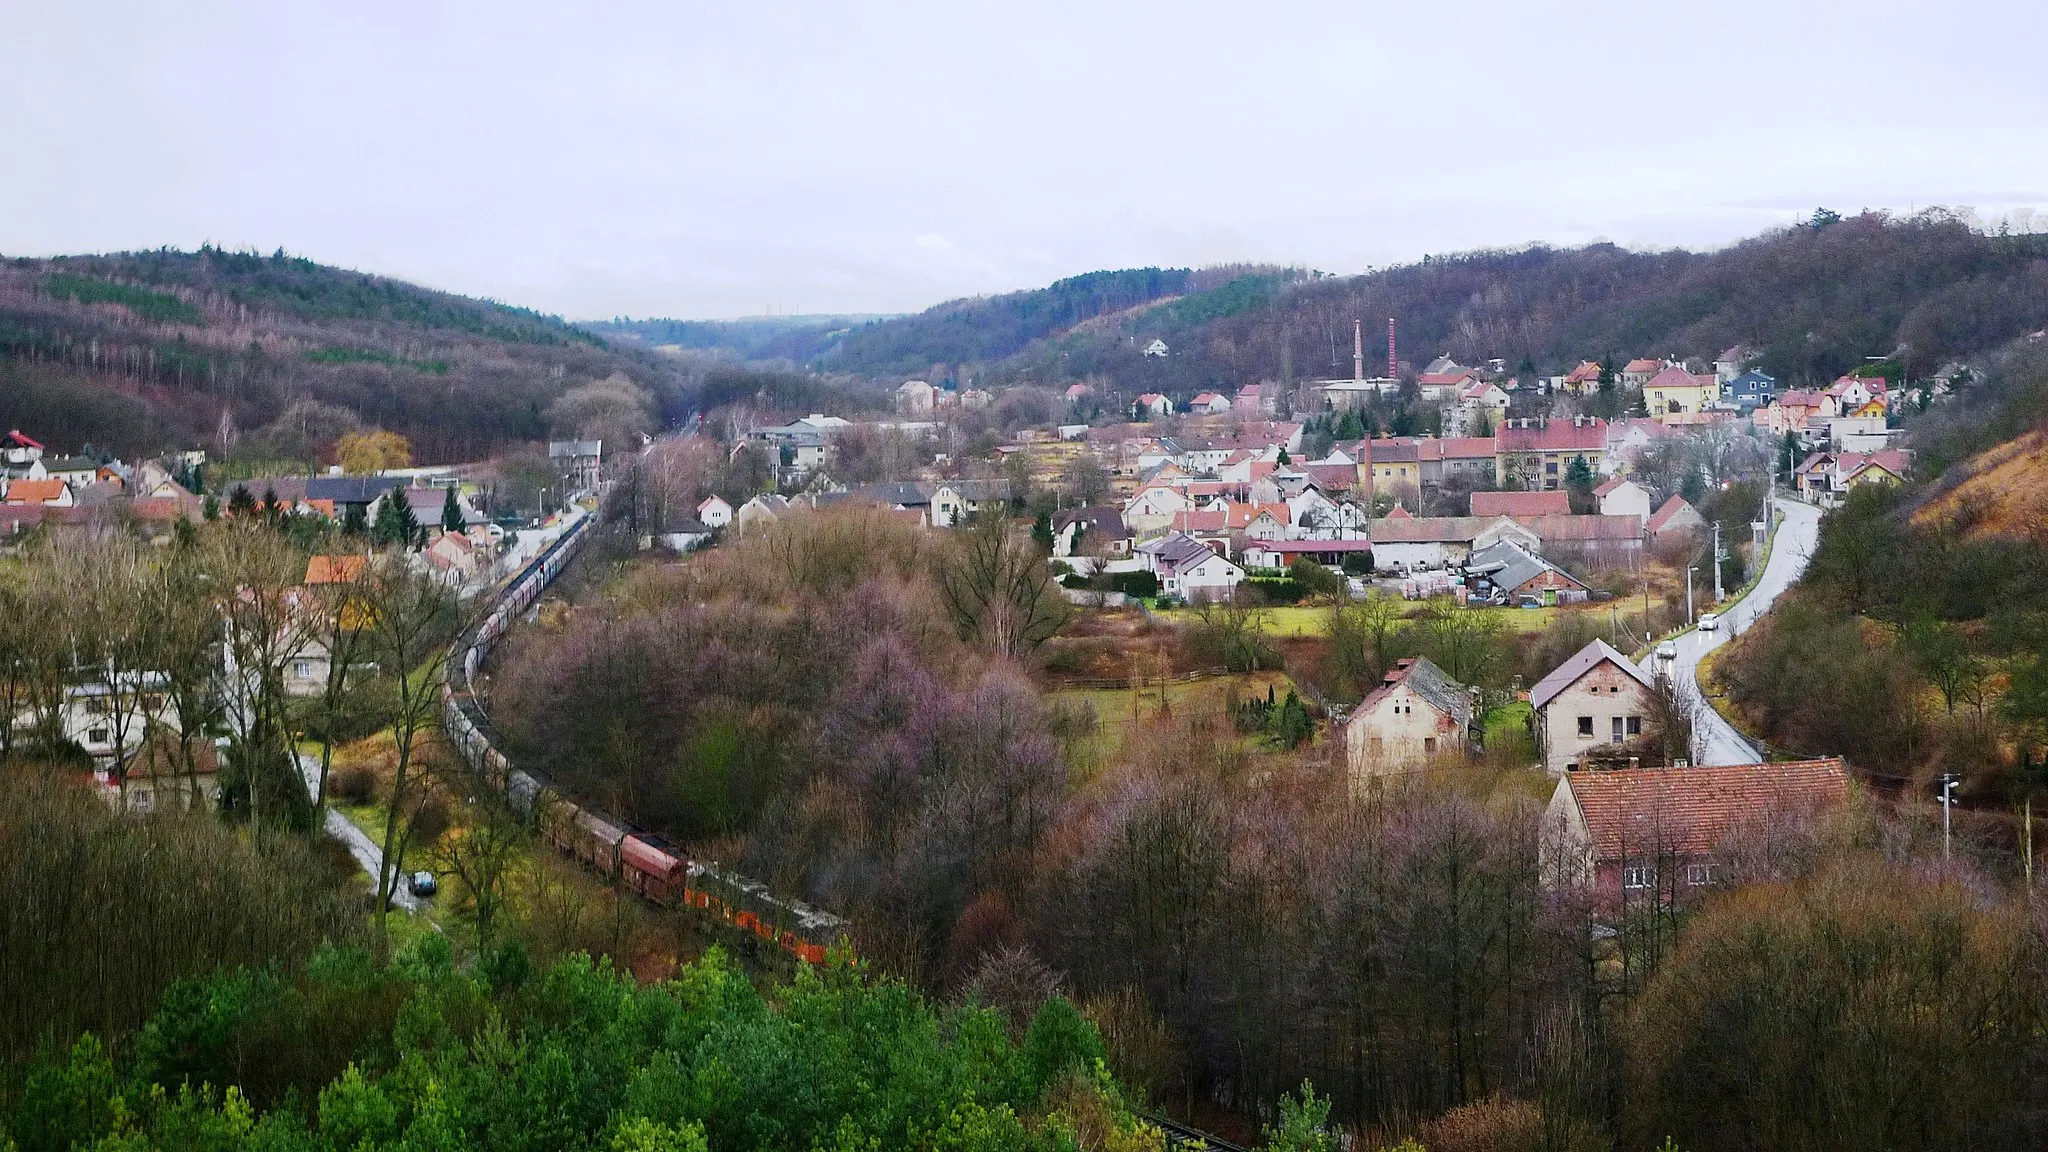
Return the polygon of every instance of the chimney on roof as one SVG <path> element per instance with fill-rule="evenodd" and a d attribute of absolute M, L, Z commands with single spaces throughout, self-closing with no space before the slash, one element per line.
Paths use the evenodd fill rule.
<path fill-rule="evenodd" d="M 1363 369 L 1362 320 L 1354 320 L 1354 382 L 1360 382 L 1364 380 Z"/>
<path fill-rule="evenodd" d="M 1641 762 L 1640 757 L 1630 756 L 1628 762 L 1628 768 L 1635 771 L 1641 767 Z"/>

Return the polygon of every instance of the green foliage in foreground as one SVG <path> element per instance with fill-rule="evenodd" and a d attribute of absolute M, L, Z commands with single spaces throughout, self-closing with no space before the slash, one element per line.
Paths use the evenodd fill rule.
<path fill-rule="evenodd" d="M 717 950 L 670 981 L 646 987 L 580 954 L 530 977 L 515 954 L 489 958 L 473 973 L 456 970 L 441 937 L 428 937 L 380 971 L 360 951 L 325 951 L 296 982 L 240 968 L 176 986 L 117 1067 L 94 1036 L 37 1062 L 9 1095 L 14 1107 L 0 1149 L 12 1138 L 21 1151 L 262 1148 L 285 1150 L 473 1149 L 562 1150 L 946 1149 L 1163 1149 L 1159 1131 L 1133 1119 L 1105 1071 L 1098 1033 L 1062 998 L 1047 1002 L 1015 1043 L 1004 1016 L 991 1008 L 934 1006 L 899 981 L 871 977 L 850 960 L 803 971 L 770 1002 Z"/>

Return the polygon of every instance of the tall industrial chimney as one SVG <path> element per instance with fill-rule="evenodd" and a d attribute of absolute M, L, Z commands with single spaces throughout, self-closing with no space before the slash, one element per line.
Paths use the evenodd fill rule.
<path fill-rule="evenodd" d="M 1364 380 L 1363 367 L 1362 321 L 1354 321 L 1354 382 L 1360 382 Z"/>
<path fill-rule="evenodd" d="M 1399 379 L 1398 364 L 1396 356 L 1395 327 L 1395 318 L 1389 316 L 1388 321 L 1387 354 L 1388 361 L 1387 378 L 1392 379 Z"/>

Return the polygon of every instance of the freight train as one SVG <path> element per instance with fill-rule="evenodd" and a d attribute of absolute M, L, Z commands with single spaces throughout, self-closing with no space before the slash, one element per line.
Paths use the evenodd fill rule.
<path fill-rule="evenodd" d="M 841 918 L 792 899 L 777 897 L 763 883 L 688 857 L 656 835 L 632 829 L 626 822 L 566 797 L 529 771 L 514 767 L 492 741 L 489 720 L 475 693 L 475 675 L 491 647 L 562 571 L 583 542 L 596 517 L 583 516 L 517 574 L 478 622 L 459 635 L 450 653 L 441 690 L 443 725 L 451 745 L 474 773 L 503 795 L 512 810 L 536 826 L 545 841 L 612 881 L 623 883 L 644 899 L 663 907 L 696 909 L 808 962 L 823 963 L 828 949 L 848 937 L 850 926 Z"/>

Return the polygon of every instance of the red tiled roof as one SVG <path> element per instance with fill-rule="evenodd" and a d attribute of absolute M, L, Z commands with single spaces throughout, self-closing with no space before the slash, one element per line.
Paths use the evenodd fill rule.
<path fill-rule="evenodd" d="M 1531 531 L 1543 542 L 1581 542 L 1605 540 L 1638 540 L 1644 532 L 1642 518 L 1635 516 L 1565 515 L 1516 515 L 1515 521 Z"/>
<path fill-rule="evenodd" d="M 1462 371 L 1454 372 L 1420 374 L 1417 379 L 1418 386 L 1438 387 L 1443 386 L 1458 385 L 1472 378 L 1471 371 Z"/>
<path fill-rule="evenodd" d="M 1595 488 L 1593 494 L 1597 497 L 1603 497 L 1618 489 L 1622 484 L 1631 482 L 1625 477 L 1614 477 Z"/>
<path fill-rule="evenodd" d="M 1629 361 L 1622 371 L 1629 373 L 1656 373 L 1662 366 L 1662 362 L 1654 359 L 1640 358 Z"/>
<path fill-rule="evenodd" d="M 62 498 L 68 488 L 66 482 L 58 477 L 42 480 L 16 480 L 7 485 L 5 501 L 10 504 L 43 504 Z"/>
<path fill-rule="evenodd" d="M 1580 424 L 1562 420 L 1552 421 L 1541 427 L 1508 426 L 1499 430 L 1496 438 L 1501 452 L 1561 452 L 1572 451 L 1594 453 L 1605 452 L 1607 424 L 1596 418 Z"/>
<path fill-rule="evenodd" d="M 303 583 L 310 585 L 321 585 L 335 583 L 352 583 L 360 577 L 367 558 L 359 555 L 341 555 L 337 556 L 315 555 L 310 558 Z"/>
<path fill-rule="evenodd" d="M 1304 464 L 1301 469 L 1317 487 L 1326 491 L 1338 491 L 1349 490 L 1357 485 L 1356 465 L 1338 464 Z"/>
<path fill-rule="evenodd" d="M 1832 758 L 1800 762 L 1576 772 L 1565 777 L 1560 786 L 1569 788 L 1591 834 L 1594 858 L 1610 860 L 1662 851 L 1689 854 L 1713 852 L 1745 822 L 1788 817 L 1810 817 L 1843 801 L 1847 793 L 1847 777 L 1842 759 Z"/>
<path fill-rule="evenodd" d="M 1592 361 L 1583 361 L 1565 377 L 1567 383 L 1586 383 L 1597 382 L 1602 371 L 1601 365 Z"/>
<path fill-rule="evenodd" d="M 1646 525 L 1646 530 L 1653 534 L 1661 532 L 1671 519 L 1681 511 L 1692 507 L 1681 496 L 1674 494 L 1658 509 L 1652 514 Z"/>
<path fill-rule="evenodd" d="M 8 440 L 13 444 L 19 447 L 32 448 L 42 451 L 46 446 L 22 434 L 18 429 L 8 432 Z"/>
<path fill-rule="evenodd" d="M 1569 493 L 1562 489 L 1550 491 L 1476 491 L 1471 494 L 1470 514 L 1474 516 L 1494 517 L 1503 515 L 1513 517 L 1523 516 L 1566 515 L 1570 513 Z"/>

